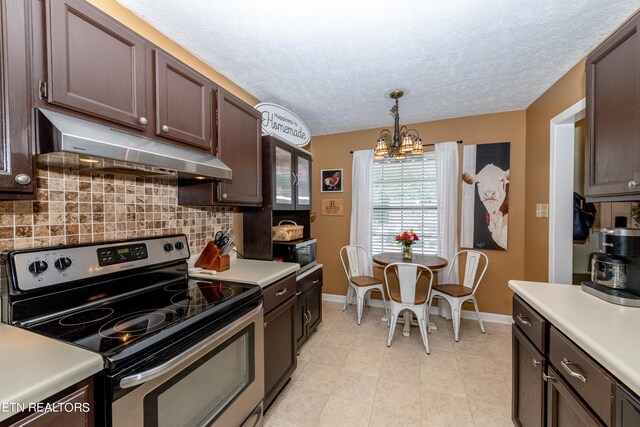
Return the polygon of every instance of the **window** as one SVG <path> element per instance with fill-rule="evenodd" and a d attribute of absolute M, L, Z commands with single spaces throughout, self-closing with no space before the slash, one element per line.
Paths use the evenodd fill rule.
<path fill-rule="evenodd" d="M 413 247 L 413 252 L 420 254 L 438 254 L 437 235 L 438 222 L 437 201 L 435 151 L 427 151 L 422 158 L 390 162 L 374 162 L 372 173 L 372 182 L 373 205 L 371 235 L 371 249 L 373 254 L 384 252 L 400 252 L 401 248 L 394 240 L 395 236 L 402 231 L 412 229 L 417 233 L 420 239 Z"/>

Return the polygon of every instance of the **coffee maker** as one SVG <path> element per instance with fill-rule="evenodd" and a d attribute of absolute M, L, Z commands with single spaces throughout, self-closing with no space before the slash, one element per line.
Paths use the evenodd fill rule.
<path fill-rule="evenodd" d="M 590 259 L 591 281 L 586 281 L 581 283 L 582 290 L 607 301 L 620 305 L 640 307 L 640 229 L 616 228 L 612 229 L 602 229 L 601 247 L 602 253 L 592 253 Z"/>

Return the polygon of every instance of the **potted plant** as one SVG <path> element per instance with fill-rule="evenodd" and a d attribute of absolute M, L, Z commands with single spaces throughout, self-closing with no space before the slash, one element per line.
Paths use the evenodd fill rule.
<path fill-rule="evenodd" d="M 402 258 L 405 260 L 412 260 L 412 246 L 419 241 L 418 235 L 412 230 L 402 232 L 395 237 L 396 243 L 402 245 Z"/>

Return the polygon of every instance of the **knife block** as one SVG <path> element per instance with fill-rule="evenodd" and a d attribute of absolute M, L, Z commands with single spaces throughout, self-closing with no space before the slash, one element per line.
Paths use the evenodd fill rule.
<path fill-rule="evenodd" d="M 222 256 L 218 256 L 214 262 L 212 268 L 210 269 L 220 272 L 228 270 L 230 267 L 230 257 L 229 255 L 226 255 Z"/>
<path fill-rule="evenodd" d="M 230 255 L 220 256 L 220 251 L 213 241 L 210 241 L 201 254 L 195 264 L 195 267 L 202 268 L 206 270 L 224 271 L 230 269 Z"/>

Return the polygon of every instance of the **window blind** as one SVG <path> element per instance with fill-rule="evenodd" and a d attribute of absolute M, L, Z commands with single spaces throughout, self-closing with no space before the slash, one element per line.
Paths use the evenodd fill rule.
<path fill-rule="evenodd" d="M 437 254 L 437 229 L 438 225 L 435 154 L 432 150 L 423 154 L 422 158 L 388 162 L 374 162 L 372 173 L 373 207 L 371 233 L 371 244 L 372 254 L 384 252 L 400 252 L 401 248 L 394 240 L 395 236 L 403 231 L 413 229 L 418 235 L 420 239 L 413 247 L 413 252 L 420 254 Z"/>

